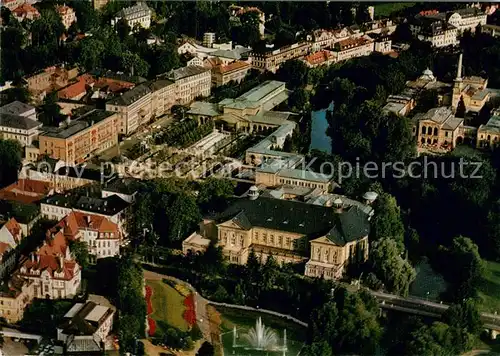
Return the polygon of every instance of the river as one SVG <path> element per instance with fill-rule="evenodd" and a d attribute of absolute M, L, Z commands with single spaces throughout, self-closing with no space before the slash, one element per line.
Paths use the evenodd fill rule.
<path fill-rule="evenodd" d="M 315 149 L 331 154 L 332 146 L 331 139 L 326 132 L 329 126 L 326 116 L 327 111 L 333 111 L 333 101 L 328 108 L 312 112 L 311 115 L 312 124 L 311 131 L 311 139 L 310 150 Z"/>

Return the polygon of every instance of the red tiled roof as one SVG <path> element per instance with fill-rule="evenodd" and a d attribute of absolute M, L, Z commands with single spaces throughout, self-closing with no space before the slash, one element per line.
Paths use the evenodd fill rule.
<path fill-rule="evenodd" d="M 214 67 L 213 68 L 214 71 L 222 73 L 226 73 L 239 70 L 245 69 L 250 67 L 250 64 L 242 61 L 236 61 L 226 65 L 220 64 L 219 64 Z"/>
<path fill-rule="evenodd" d="M 40 15 L 37 9 L 31 5 L 26 3 L 24 3 L 12 11 L 15 15 L 19 17 L 27 15 L 29 13 L 31 13 L 36 16 L 40 16 Z"/>
<path fill-rule="evenodd" d="M 133 83 L 119 80 L 108 78 L 100 78 L 94 83 L 94 88 L 102 89 L 106 89 L 108 91 L 113 93 L 121 91 L 127 89 L 131 89 L 136 85 Z"/>
<path fill-rule="evenodd" d="M 3 254 L 11 249 L 11 247 L 8 243 L 2 242 L 0 242 L 0 256 L 3 255 Z"/>
<path fill-rule="evenodd" d="M 16 222 L 15 218 L 10 218 L 4 225 L 4 226 L 12 235 L 18 244 L 20 242 L 21 234 L 21 227 L 17 221 Z"/>
<path fill-rule="evenodd" d="M 82 94 L 86 93 L 87 86 L 93 84 L 96 80 L 89 74 L 84 74 L 79 77 L 77 82 L 70 85 L 58 91 L 58 97 L 62 99 L 71 99 L 76 97 Z"/>
<path fill-rule="evenodd" d="M 24 203 L 32 203 L 37 201 L 41 199 L 50 194 L 51 188 L 50 183 L 36 180 L 26 179 L 19 179 L 18 181 L 0 190 L 0 199 L 15 201 L 18 201 Z"/>
<path fill-rule="evenodd" d="M 322 50 L 324 51 L 319 51 L 311 54 L 305 57 L 304 59 L 311 65 L 320 64 L 329 60 L 333 57 L 331 53 L 328 51 L 326 51 Z"/>
<path fill-rule="evenodd" d="M 103 216 L 73 211 L 69 214 L 48 232 L 51 233 L 57 233 L 61 230 L 66 238 L 72 240 L 76 239 L 80 230 L 92 230 L 101 233 L 114 233 L 115 238 L 119 238 L 119 230 L 118 225 Z"/>
<path fill-rule="evenodd" d="M 352 48 L 364 45 L 370 42 L 372 42 L 365 38 L 349 38 L 338 42 L 338 46 L 339 46 L 341 50 Z"/>
<path fill-rule="evenodd" d="M 63 6 L 58 6 L 56 7 L 56 11 L 60 14 L 65 14 L 69 11 L 73 11 L 73 9 L 66 5 L 61 5 Z"/>

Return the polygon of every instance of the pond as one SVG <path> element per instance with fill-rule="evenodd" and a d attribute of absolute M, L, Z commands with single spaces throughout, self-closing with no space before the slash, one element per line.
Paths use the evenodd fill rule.
<path fill-rule="evenodd" d="M 415 280 L 410 287 L 410 296 L 424 298 L 433 301 L 440 301 L 441 294 L 445 292 L 447 288 L 447 284 L 443 277 L 433 270 L 428 260 L 424 258 L 415 266 L 417 274 Z"/>
<path fill-rule="evenodd" d="M 328 108 L 312 112 L 311 115 L 312 124 L 311 127 L 311 139 L 310 150 L 315 149 L 328 153 L 331 153 L 332 148 L 331 145 L 332 145 L 331 138 L 327 134 L 327 130 L 329 126 L 326 115 L 327 111 L 333 111 L 333 101 Z"/>
<path fill-rule="evenodd" d="M 228 308 L 216 307 L 220 317 L 220 323 L 219 328 L 223 347 L 224 355 L 251 356 L 271 356 L 278 355 L 297 356 L 304 345 L 306 334 L 306 329 L 302 326 L 282 318 L 265 313 Z"/>

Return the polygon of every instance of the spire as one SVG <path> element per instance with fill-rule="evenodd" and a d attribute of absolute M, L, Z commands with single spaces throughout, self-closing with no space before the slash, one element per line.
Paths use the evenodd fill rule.
<path fill-rule="evenodd" d="M 462 80 L 462 73 L 463 57 L 463 53 L 460 53 L 459 58 L 457 71 L 457 75 L 456 80 Z"/>

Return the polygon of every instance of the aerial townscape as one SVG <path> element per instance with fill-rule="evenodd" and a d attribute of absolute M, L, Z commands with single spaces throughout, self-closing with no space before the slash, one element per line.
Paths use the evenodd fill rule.
<path fill-rule="evenodd" d="M 0 141 L 0 355 L 267 356 L 399 355 L 435 356 L 500 354 L 500 3 L 467 2 L 207 1 L 1 0 Z"/>

